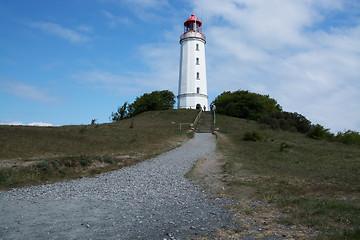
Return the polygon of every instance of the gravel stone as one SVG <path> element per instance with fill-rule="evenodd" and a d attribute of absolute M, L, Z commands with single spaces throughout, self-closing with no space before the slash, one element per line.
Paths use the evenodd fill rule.
<path fill-rule="evenodd" d="M 232 214 L 223 208 L 226 203 L 225 199 L 211 199 L 198 187 L 185 178 L 184 174 L 190 169 L 197 159 L 215 154 L 216 141 L 214 135 L 207 133 L 197 133 L 194 138 L 179 147 L 150 160 L 112 172 L 101 174 L 94 178 L 85 178 L 66 182 L 15 189 L 7 192 L 0 192 L 0 239 L 169 239 L 182 239 L 207 234 L 218 228 L 230 224 Z"/>

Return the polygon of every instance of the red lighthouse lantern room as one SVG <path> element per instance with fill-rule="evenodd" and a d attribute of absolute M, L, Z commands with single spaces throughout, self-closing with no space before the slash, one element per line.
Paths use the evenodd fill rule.
<path fill-rule="evenodd" d="M 180 37 L 180 42 L 185 39 L 190 38 L 199 38 L 205 41 L 206 41 L 206 37 L 205 36 L 202 32 L 202 22 L 193 14 L 190 15 L 192 16 L 188 18 L 186 22 L 184 22 L 184 32 Z"/>
<path fill-rule="evenodd" d="M 202 27 L 201 29 L 202 23 L 194 14 L 191 14 L 191 17 L 188 18 L 186 22 L 184 22 L 184 32 L 193 31 L 198 32 L 202 32 Z"/>

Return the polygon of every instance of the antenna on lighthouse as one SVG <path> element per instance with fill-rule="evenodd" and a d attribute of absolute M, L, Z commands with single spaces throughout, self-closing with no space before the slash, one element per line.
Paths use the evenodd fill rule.
<path fill-rule="evenodd" d="M 195 26 L 194 24 L 195 33 L 197 31 L 197 27 L 196 18 L 195 16 Z"/>
<path fill-rule="evenodd" d="M 201 8 L 201 20 L 203 23 L 203 8 Z"/>

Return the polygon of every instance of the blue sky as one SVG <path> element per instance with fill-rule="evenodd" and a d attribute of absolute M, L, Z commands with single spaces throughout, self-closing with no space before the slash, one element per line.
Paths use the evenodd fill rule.
<path fill-rule="evenodd" d="M 209 101 L 224 91 L 242 89 L 269 95 L 277 100 L 284 110 L 301 113 L 315 124 L 319 123 L 335 132 L 349 129 L 360 131 L 360 1 L 356 0 L 206 0 L 189 1 L 165 0 L 68 0 L 59 1 L 39 0 L 0 0 L 0 123 L 5 124 L 19 123 L 40 125 L 44 123 L 55 125 L 88 124 L 95 118 L 100 123 L 109 122 L 109 115 L 126 101 L 131 101 L 146 92 L 169 89 L 177 94 L 180 49 L 179 38 L 183 31 L 183 22 L 194 12 L 203 22 L 203 31 L 207 38 L 206 53 Z"/>

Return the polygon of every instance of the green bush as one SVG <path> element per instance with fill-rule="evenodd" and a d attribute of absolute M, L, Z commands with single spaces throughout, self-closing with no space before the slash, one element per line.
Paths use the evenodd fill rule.
<path fill-rule="evenodd" d="M 242 138 L 246 141 L 252 141 L 259 142 L 263 140 L 263 138 L 258 132 L 254 131 L 249 131 L 251 132 L 247 132 L 244 134 L 244 138 Z"/>
<path fill-rule="evenodd" d="M 114 163 L 114 160 L 110 158 L 106 157 L 107 158 L 103 158 L 103 162 L 110 164 Z"/>
<path fill-rule="evenodd" d="M 91 163 L 92 162 L 91 159 L 88 158 L 84 156 L 81 156 L 80 162 L 81 166 L 89 166 Z"/>
<path fill-rule="evenodd" d="M 50 168 L 50 164 L 47 162 L 40 162 L 37 164 L 37 168 L 38 168 L 42 170 L 48 170 Z"/>
<path fill-rule="evenodd" d="M 360 134 L 357 132 L 350 130 L 347 131 L 343 133 L 339 132 L 338 133 L 335 138 L 336 141 L 341 142 L 347 144 L 360 145 Z"/>
<path fill-rule="evenodd" d="M 311 127 L 311 122 L 302 115 L 295 112 L 294 113 L 288 112 L 273 112 L 259 119 L 259 123 L 264 123 L 268 125 L 273 129 L 277 130 L 279 129 L 283 130 L 292 131 L 296 130 L 298 132 L 302 133 L 306 133 L 310 131 Z"/>
<path fill-rule="evenodd" d="M 322 126 L 318 124 L 317 125 L 313 125 L 307 135 L 309 137 L 315 139 L 325 139 L 330 140 L 335 136 L 331 133 L 330 133 L 329 129 L 326 129 Z"/>
<path fill-rule="evenodd" d="M 172 91 L 166 90 L 161 91 L 154 91 L 150 93 L 146 93 L 141 96 L 136 98 L 136 99 L 132 104 L 124 103 L 122 107 L 119 107 L 115 113 L 112 113 L 110 119 L 114 122 L 122 120 L 128 118 L 133 117 L 139 114 L 147 111 L 160 110 L 167 110 L 172 109 L 175 102 L 175 96 Z"/>
<path fill-rule="evenodd" d="M 218 113 L 234 117 L 242 118 L 246 119 L 257 120 L 262 117 L 266 115 L 274 112 L 281 111 L 281 107 L 275 100 L 271 98 L 267 95 L 263 95 L 242 90 L 237 91 L 233 92 L 228 91 L 223 93 L 216 97 L 216 98 L 212 103 L 216 105 L 216 110 Z"/>

